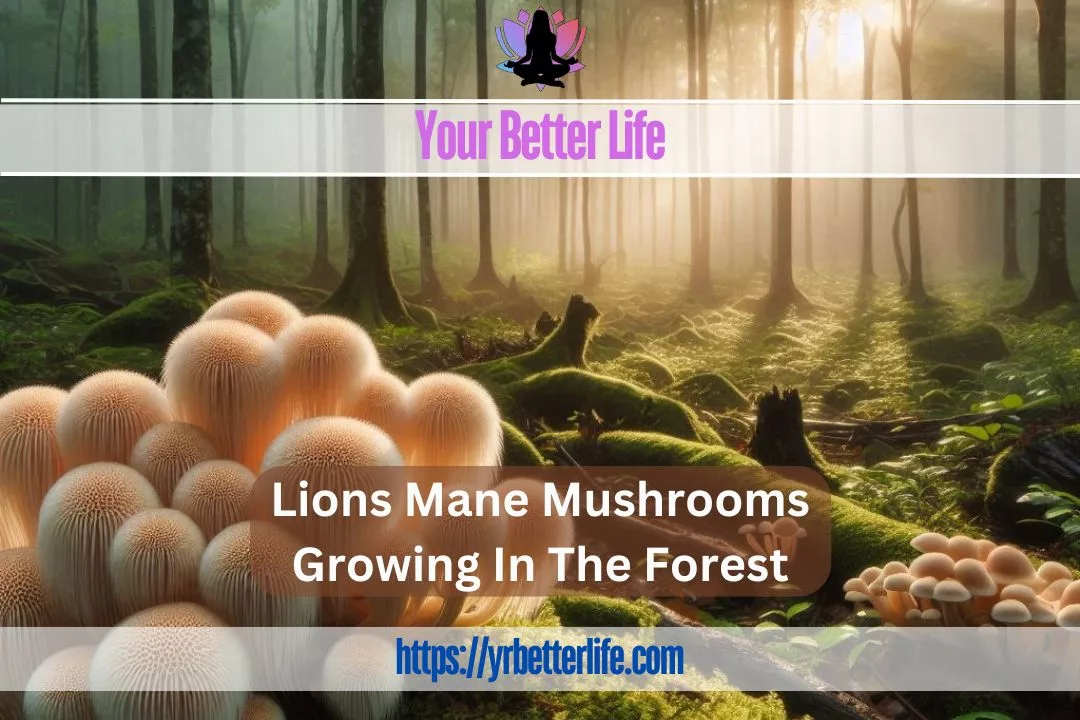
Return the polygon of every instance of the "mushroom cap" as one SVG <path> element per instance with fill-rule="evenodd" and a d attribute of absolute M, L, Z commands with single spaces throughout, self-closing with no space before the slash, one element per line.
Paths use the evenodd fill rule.
<path fill-rule="evenodd" d="M 1021 624 L 1031 621 L 1032 617 L 1031 613 L 1026 605 L 1018 600 L 1002 600 L 995 604 L 991 612 L 991 616 L 994 621 L 1006 624 Z"/>
<path fill-rule="evenodd" d="M 233 293 L 218 300 L 203 314 L 201 320 L 234 320 L 253 326 L 273 338 L 277 337 L 281 331 L 303 318 L 303 313 L 289 301 L 277 295 L 268 292 L 247 290 Z"/>
<path fill-rule="evenodd" d="M 151 379 L 138 373 L 120 370 L 109 370 L 89 376 L 74 386 L 63 403 L 57 418 L 57 435 L 66 468 L 70 469 L 93 462 L 128 463 L 137 440 L 148 430 L 154 426 L 172 419 L 168 400 L 160 387 Z"/>
<path fill-rule="evenodd" d="M 1061 563 L 1054 561 L 1046 561 L 1038 569 L 1036 574 L 1042 579 L 1048 583 L 1052 583 L 1059 580 L 1073 580 L 1074 576 L 1071 570 L 1066 566 Z"/>
<path fill-rule="evenodd" d="M 148 480 L 157 492 L 164 505 L 170 505 L 173 491 L 183 474 L 200 462 L 218 458 L 219 454 L 213 443 L 202 429 L 189 423 L 174 421 L 156 425 L 143 434 L 136 443 L 132 452 L 129 464 Z"/>
<path fill-rule="evenodd" d="M 119 720 L 197 720 L 240 716 L 252 678 L 245 647 L 221 619 L 202 606 L 191 603 L 172 603 L 147 609 L 130 617 L 107 634 L 95 651 L 90 667 L 90 686 L 96 716 Z"/>
<path fill-rule="evenodd" d="M 1037 594 L 1031 587 L 1021 584 L 1012 584 L 1003 588 L 999 596 L 1001 600 L 1017 600 L 1027 605 L 1034 602 L 1037 598 Z"/>
<path fill-rule="evenodd" d="M 863 570 L 859 577 L 861 579 L 868 585 L 874 582 L 882 573 L 882 568 L 872 566 Z"/>
<path fill-rule="evenodd" d="M 249 325 L 233 320 L 203 320 L 183 330 L 174 340 L 164 358 L 162 376 L 167 396 L 177 420 L 188 422 L 203 429 L 224 458 L 240 462 L 256 472 L 267 445 L 288 422 L 282 399 L 284 361 L 280 350 L 269 335 Z"/>
<path fill-rule="evenodd" d="M 755 533 L 757 529 L 755 524 L 750 523 L 739 526 L 738 533 L 742 535 L 745 534 Z"/>
<path fill-rule="evenodd" d="M 913 597 L 927 599 L 932 598 L 934 590 L 939 581 L 935 578 L 930 576 L 915 579 L 909 587 L 908 591 Z"/>
<path fill-rule="evenodd" d="M 115 596 L 109 582 L 109 548 L 114 535 L 127 519 L 142 511 L 160 507 L 159 498 L 149 482 L 132 468 L 114 463 L 94 463 L 71 470 L 59 479 L 48 492 L 42 505 L 37 540 L 38 555 L 46 588 L 62 613 L 83 626 L 106 626 L 114 624 L 121 618 Z"/>
<path fill-rule="evenodd" d="M 940 533 L 932 532 L 926 532 L 915 537 L 910 543 L 912 547 L 922 553 L 943 553 L 948 549 L 949 538 Z"/>
<path fill-rule="evenodd" d="M 199 589 L 208 609 L 235 626 L 268 627 L 309 627 L 316 624 L 318 617 L 318 598 L 307 593 L 303 583 L 293 571 L 293 559 L 300 546 L 293 538 L 275 525 L 245 521 L 226 528 L 211 541 L 204 552 L 199 569 Z"/>
<path fill-rule="evenodd" d="M 779 537 L 790 538 L 796 536 L 800 528 L 798 522 L 792 518 L 785 516 L 774 522 L 771 531 Z"/>
<path fill-rule="evenodd" d="M 757 527 L 758 532 L 762 534 L 767 534 L 773 532 L 773 523 L 769 521 L 761 521 Z"/>
<path fill-rule="evenodd" d="M 322 675 L 323 695 L 328 705 L 341 717 L 350 720 L 385 720 L 393 715 L 404 687 L 404 679 L 396 670 L 396 659 L 393 646 L 381 638 L 357 634 L 340 639 L 330 650 L 323 664 Z"/>
<path fill-rule="evenodd" d="M 9 549 L 0 551 L 0 627 L 46 627 L 52 625 L 56 615 L 54 607 L 46 590 L 38 559 L 34 548 L 25 547 Z"/>
<path fill-rule="evenodd" d="M 853 591 L 869 595 L 870 593 L 869 585 L 860 578 L 852 578 L 845 582 L 842 588 L 844 592 L 849 592 Z"/>
<path fill-rule="evenodd" d="M 869 595 L 862 592 L 852 590 L 847 592 L 845 595 L 845 601 L 855 604 L 864 603 L 870 603 L 871 599 Z"/>
<path fill-rule="evenodd" d="M 359 387 L 349 415 L 376 425 L 398 442 L 404 430 L 408 419 L 408 385 L 390 372 L 378 368 L 370 374 Z"/>
<path fill-rule="evenodd" d="M 885 591 L 890 592 L 907 592 L 912 584 L 916 580 L 913 576 L 906 572 L 904 573 L 897 573 L 886 577 L 883 586 Z"/>
<path fill-rule="evenodd" d="M 240 720 L 287 720 L 284 712 L 273 699 L 265 695 L 251 695 L 248 699 L 246 703 Z"/>
<path fill-rule="evenodd" d="M 930 552 L 917 557 L 910 565 L 909 572 L 917 578 L 933 577 L 939 580 L 943 580 L 950 577 L 954 570 L 955 564 L 951 557 L 943 553 L 935 552 Z"/>
<path fill-rule="evenodd" d="M 1023 584 L 1028 585 L 1040 591 L 1047 583 L 1038 577 L 1035 570 L 1026 554 L 1013 546 L 1003 545 L 995 548 L 988 556 L 985 562 L 987 570 L 998 585 Z"/>
<path fill-rule="evenodd" d="M 973 558 L 963 558 L 955 563 L 954 570 L 954 577 L 960 582 L 976 597 L 984 597 L 996 595 L 998 590 L 997 585 L 987 571 L 983 562 Z"/>
<path fill-rule="evenodd" d="M 966 602 L 971 599 L 972 595 L 966 587 L 957 581 L 952 579 L 945 579 L 937 583 L 934 588 L 932 595 L 932 599 L 939 602 L 948 603 L 961 603 Z"/>
<path fill-rule="evenodd" d="M 945 553 L 955 560 L 959 560 L 967 558 L 978 558 L 979 554 L 979 547 L 977 541 L 967 536 L 962 535 L 958 535 L 949 539 Z"/>
<path fill-rule="evenodd" d="M 1026 605 L 1032 615 L 1032 622 L 1042 624 L 1054 623 L 1056 620 L 1056 612 L 1050 604 L 1038 598 Z"/>
<path fill-rule="evenodd" d="M 284 360 L 284 380 L 285 398 L 292 421 L 316 417 L 344 415 L 350 412 L 358 393 L 373 372 L 380 368 L 380 361 L 374 344 L 366 332 L 357 324 L 345 318 L 331 315 L 313 315 L 297 321 L 281 332 L 276 341 Z"/>
<path fill-rule="evenodd" d="M 157 605 L 179 602 L 192 602 L 198 599 L 198 568 L 206 542 L 196 523 L 177 509 L 153 509 L 138 513 L 124 522 L 114 536 L 110 547 L 109 568 L 112 586 L 122 613 L 126 616 Z"/>
<path fill-rule="evenodd" d="M 882 569 L 882 575 L 887 576 L 902 573 L 908 573 L 908 566 L 901 562 L 895 561 L 889 561 Z"/>
<path fill-rule="evenodd" d="M 1065 590 L 1071 581 L 1067 579 L 1060 579 L 1052 582 L 1039 594 L 1039 598 L 1048 602 L 1059 602 Z"/>
<path fill-rule="evenodd" d="M 23 701 L 23 710 L 27 720 L 56 720 L 60 718 L 92 718 L 93 712 L 89 676 L 91 661 L 96 648 L 89 646 L 77 646 L 62 650 L 46 658 L 35 670 L 28 680 Z"/>
<path fill-rule="evenodd" d="M 1060 606 L 1064 607 L 1069 605 L 1080 604 L 1080 580 L 1073 580 L 1064 588 L 1059 599 Z"/>
<path fill-rule="evenodd" d="M 934 608 L 931 608 L 921 612 L 921 619 L 924 621 L 933 623 L 942 621 L 942 612 Z"/>
<path fill-rule="evenodd" d="M 323 417 L 301 421 L 292 425 L 276 438 L 268 448 L 262 463 L 262 472 L 277 468 L 303 468 L 307 470 L 316 468 L 339 469 L 361 468 L 376 466 L 402 466 L 401 454 L 391 438 L 383 431 L 371 423 L 347 417 Z"/>
<path fill-rule="evenodd" d="M 0 493 L 10 504 L 10 508 L 0 520 L 2 524 L 17 524 L 6 535 L 27 540 L 36 534 L 37 518 L 42 500 L 50 487 L 63 472 L 63 460 L 55 426 L 68 392 L 47 386 L 32 386 L 15 390 L 0 397 Z"/>
<path fill-rule="evenodd" d="M 481 384 L 470 378 L 452 373 L 437 373 L 424 376 L 412 382 L 409 387 L 409 420 L 401 441 L 402 452 L 407 465 L 421 467 L 495 467 L 501 464 L 503 434 L 499 409 L 491 396 Z"/>
<path fill-rule="evenodd" d="M 904 617 L 905 622 L 911 624 L 917 624 L 922 618 L 922 611 L 916 608 L 913 608 L 906 611 Z"/>
<path fill-rule="evenodd" d="M 977 539 L 976 543 L 978 547 L 978 554 L 977 559 L 985 561 L 989 555 L 998 545 L 989 539 Z"/>
<path fill-rule="evenodd" d="M 257 479 L 255 474 L 242 464 L 227 460 L 209 460 L 195 465 L 182 476 L 176 486 L 172 498 L 172 508 L 182 512 L 192 519 L 207 540 L 213 539 L 219 532 L 229 526 L 247 519 L 249 502 L 253 487 Z"/>
<path fill-rule="evenodd" d="M 1059 626 L 1071 628 L 1080 627 L 1080 604 L 1069 605 L 1058 610 L 1056 617 L 1056 622 Z"/>

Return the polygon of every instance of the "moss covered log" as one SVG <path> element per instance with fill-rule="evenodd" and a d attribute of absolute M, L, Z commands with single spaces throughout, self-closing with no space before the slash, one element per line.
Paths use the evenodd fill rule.
<path fill-rule="evenodd" d="M 504 388 L 504 393 L 514 411 L 543 421 L 556 429 L 569 427 L 571 416 L 578 412 L 596 411 L 605 424 L 622 428 L 658 432 L 689 440 L 722 445 L 720 437 L 688 406 L 681 402 L 629 382 L 573 368 L 564 368 L 535 374 Z"/>
<path fill-rule="evenodd" d="M 619 431 L 601 434 L 595 441 L 586 441 L 575 433 L 553 433 L 537 438 L 537 445 L 541 450 L 562 446 L 582 465 L 644 466 L 690 466 L 723 467 L 753 466 L 758 463 L 728 448 L 707 445 L 651 433 Z M 882 565 L 890 560 L 909 561 L 918 554 L 910 545 L 910 541 L 924 529 L 876 514 L 840 497 L 832 496 L 829 501 L 832 530 L 832 580 L 841 582 L 859 573 L 867 566 Z"/>
<path fill-rule="evenodd" d="M 209 298 L 205 289 L 196 285 L 182 285 L 147 295 L 108 315 L 90 327 L 81 342 L 80 348 L 83 352 L 105 347 L 146 347 L 163 351 L 179 332 L 199 319 L 209 304 Z"/>
<path fill-rule="evenodd" d="M 1018 520 L 1039 517 L 1046 508 L 1016 502 L 1028 489 L 1029 485 L 1039 483 L 1075 494 L 1080 494 L 1080 425 L 1074 425 L 1038 437 L 1026 443 L 1016 445 L 1001 452 L 990 468 L 985 497 L 986 507 L 993 518 L 1009 525 L 1012 532 L 1019 532 L 1023 527 L 1025 536 L 1047 538 L 1057 534 L 1057 530 L 1041 524 L 1028 524 L 1012 527 Z"/>
<path fill-rule="evenodd" d="M 515 426 L 503 420 L 502 424 L 503 432 L 503 465 L 509 467 L 521 467 L 540 466 L 546 464 L 544 457 L 537 449 L 524 433 Z"/>

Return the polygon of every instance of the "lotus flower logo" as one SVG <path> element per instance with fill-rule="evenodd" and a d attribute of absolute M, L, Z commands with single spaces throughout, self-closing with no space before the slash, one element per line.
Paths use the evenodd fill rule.
<path fill-rule="evenodd" d="M 516 20 L 504 19 L 502 25 L 496 28 L 496 36 L 500 46 L 509 59 L 498 65 L 499 69 L 522 77 L 521 85 L 536 85 L 541 92 L 546 86 L 565 87 L 560 78 L 583 69 L 584 65 L 578 61 L 576 55 L 584 43 L 586 29 L 578 19 L 567 20 L 562 10 L 558 10 L 550 15 L 541 7 L 531 14 L 524 10 L 520 10 Z"/>

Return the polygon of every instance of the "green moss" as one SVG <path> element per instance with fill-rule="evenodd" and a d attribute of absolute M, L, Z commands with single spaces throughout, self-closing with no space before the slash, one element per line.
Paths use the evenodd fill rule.
<path fill-rule="evenodd" d="M 516 467 L 539 466 L 547 464 L 542 455 L 525 435 L 515 426 L 503 420 L 503 464 L 508 467 Z"/>
<path fill-rule="evenodd" d="M 181 330 L 198 320 L 207 307 L 208 299 L 204 291 L 196 286 L 186 285 L 160 291 L 146 296 L 107 316 L 92 326 L 82 340 L 80 349 L 86 351 L 108 346 L 122 347 L 135 346 L 164 349 Z"/>
<path fill-rule="evenodd" d="M 978 376 L 975 372 L 969 369 L 958 365 L 947 363 L 943 363 L 933 366 L 927 373 L 927 377 L 940 383 L 944 386 L 950 387 L 954 387 L 967 382 L 975 382 Z"/>
<path fill-rule="evenodd" d="M 689 403 L 717 412 L 725 412 L 731 410 L 743 410 L 748 408 L 750 404 L 748 398 L 729 380 L 721 374 L 713 372 L 707 372 L 692 376 L 680 381 L 669 389 L 672 394 Z"/>
<path fill-rule="evenodd" d="M 434 311 L 427 307 L 422 305 L 406 303 L 406 307 L 410 317 L 415 322 L 418 327 L 429 330 L 439 330 L 439 322 L 437 316 Z"/>
<path fill-rule="evenodd" d="M 915 356 L 931 362 L 948 363 L 964 366 L 977 366 L 1003 359 L 1009 356 L 1010 352 L 999 329 L 990 323 L 979 323 L 965 328 L 940 333 L 916 340 L 911 343 L 911 350 Z"/>
<path fill-rule="evenodd" d="M 664 388 L 675 382 L 675 377 L 671 370 L 662 362 L 658 359 L 645 353 L 630 353 L 623 356 L 620 360 L 620 364 L 628 369 L 646 377 L 650 386 L 655 389 Z"/>
<path fill-rule="evenodd" d="M 1080 494 L 1080 483 L 1075 470 L 1075 458 L 1080 457 L 1080 425 L 1074 425 L 1039 437 L 1027 443 L 1009 448 L 1000 453 L 990 468 L 985 497 L 986 506 L 991 516 L 1000 521 L 1011 524 L 1021 519 L 1041 517 L 1044 508 L 1015 502 L 1026 492 L 1030 484 L 1043 483 L 1053 488 Z M 1057 531 L 1045 526 L 1025 523 L 1022 527 L 1029 531 L 1048 530 L 1055 535 Z M 1074 458 L 1072 469 L 1060 461 L 1064 458 Z"/>
<path fill-rule="evenodd" d="M 566 428 L 569 424 L 568 420 L 575 412 L 593 410 L 608 424 L 622 428 L 660 432 L 680 438 L 720 444 L 720 437 L 696 416 L 693 410 L 681 402 L 628 382 L 574 368 L 564 368 L 540 373 L 506 387 L 505 391 L 516 407 L 531 417 L 537 417 L 555 428 Z"/>
<path fill-rule="evenodd" d="M 711 344 L 711 341 L 705 337 L 698 329 L 691 327 L 682 327 L 669 335 L 664 337 L 663 340 L 670 343 L 680 345 L 703 346 Z"/>
<path fill-rule="evenodd" d="M 574 595 L 552 596 L 550 602 L 562 626 L 567 627 L 655 627 L 659 621 L 660 615 L 644 601 L 630 601 L 614 598 Z"/>
<path fill-rule="evenodd" d="M 953 720 L 972 713 L 996 713 L 1003 714 L 1012 720 L 1028 720 L 1032 714 L 1013 696 L 1005 692 L 982 691 L 943 693 L 939 692 L 927 693 L 910 693 L 908 697 L 912 704 L 921 711 L 928 720 Z"/>
<path fill-rule="evenodd" d="M 402 720 L 426 720 L 433 718 L 448 720 L 665 720 L 675 718 L 682 720 L 791 720 L 790 716 L 780 698 L 773 693 L 755 698 L 738 692 L 687 693 L 634 691 L 624 692 L 573 692 L 521 692 L 515 693 L 469 692 L 437 693 L 413 692 L 404 694 L 396 716 Z M 797 720 L 811 720 L 808 716 Z"/>
<path fill-rule="evenodd" d="M 550 434 L 536 439 L 540 448 L 557 441 L 583 464 L 626 466 L 703 466 L 718 467 L 755 466 L 754 461 L 728 448 L 710 446 L 650 433 L 614 432 L 602 434 L 594 443 L 585 442 L 575 433 Z M 917 554 L 909 542 L 924 530 L 914 525 L 896 521 L 869 511 L 845 499 L 834 496 L 828 499 L 832 526 L 832 580 L 842 582 L 870 565 L 882 565 L 891 560 L 909 561 Z"/>
<path fill-rule="evenodd" d="M 77 357 L 75 363 L 79 377 L 84 377 L 94 373 L 110 370 L 128 370 L 141 373 L 155 378 L 160 374 L 162 357 L 159 353 L 149 348 L 139 347 L 103 347 L 92 350 Z"/>

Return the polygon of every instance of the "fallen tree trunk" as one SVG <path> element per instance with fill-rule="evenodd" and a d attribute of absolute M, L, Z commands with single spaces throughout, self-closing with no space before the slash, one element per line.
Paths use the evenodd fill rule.
<path fill-rule="evenodd" d="M 727 673 L 727 680 L 736 688 L 746 684 L 760 686 L 763 681 L 786 686 L 797 684 L 807 687 L 806 692 L 779 692 L 792 714 L 807 713 L 814 717 L 834 720 L 887 720 L 886 716 L 850 693 L 834 690 L 823 681 L 812 674 L 775 657 L 746 640 L 723 633 L 714 633 L 709 636 L 710 642 L 721 648 L 726 659 L 737 659 L 737 673 Z M 659 627 L 703 627 L 700 623 L 685 617 L 656 601 L 650 601 L 650 605 L 660 616 Z"/>

